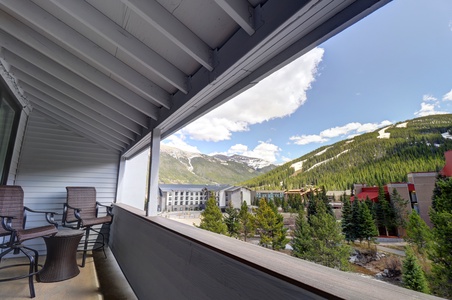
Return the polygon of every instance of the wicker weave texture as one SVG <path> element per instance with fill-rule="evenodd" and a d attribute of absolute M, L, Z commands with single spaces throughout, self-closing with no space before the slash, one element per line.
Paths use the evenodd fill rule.
<path fill-rule="evenodd" d="M 0 215 L 5 216 L 10 216 L 15 218 L 12 221 L 12 228 L 18 230 L 24 229 L 24 194 L 23 189 L 19 186 L 0 186 Z M 0 236 L 10 235 L 11 232 L 4 230 L 0 224 Z"/>

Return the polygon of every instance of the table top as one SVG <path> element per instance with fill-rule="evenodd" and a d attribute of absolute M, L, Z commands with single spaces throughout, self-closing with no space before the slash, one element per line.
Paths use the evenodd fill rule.
<path fill-rule="evenodd" d="M 60 238 L 71 237 L 82 236 L 84 235 L 84 231 L 79 230 L 63 229 L 59 229 L 59 230 L 56 235 L 44 237 L 45 238 Z"/>

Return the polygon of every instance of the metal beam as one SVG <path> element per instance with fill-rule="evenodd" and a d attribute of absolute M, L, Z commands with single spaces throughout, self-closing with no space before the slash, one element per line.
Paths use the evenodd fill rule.
<path fill-rule="evenodd" d="M 38 103 L 42 107 L 46 107 L 50 111 L 57 112 L 61 115 L 65 114 L 74 118 L 78 120 L 78 124 L 84 124 L 89 127 L 94 129 L 102 135 L 106 139 L 114 143 L 122 143 L 126 145 L 130 143 L 129 139 L 120 135 L 111 129 L 90 117 L 83 114 L 73 109 L 67 105 L 60 102 L 50 97 L 41 98 L 34 95 L 30 93 L 26 92 L 25 94 L 30 101 L 35 104 Z M 26 85 L 25 83 L 21 83 L 22 85 Z"/>
<path fill-rule="evenodd" d="M 76 74 L 29 47 L 11 37 L 0 30 L 0 45 L 5 49 L 3 52 L 4 56 L 8 61 L 11 60 L 12 64 L 17 65 L 19 69 L 23 69 L 27 67 L 24 61 L 36 66 L 65 82 L 72 87 L 106 105 L 130 118 L 137 123 L 144 127 L 148 127 L 148 121 L 146 116 L 136 109 L 130 106 L 126 103 L 106 92 L 85 79 Z M 156 118 L 157 111 L 152 115 Z"/>
<path fill-rule="evenodd" d="M 145 20 L 149 24 L 157 29 L 176 45 L 210 71 L 214 70 L 212 49 L 182 23 L 163 7 L 159 3 L 154 0 L 120 0 L 126 5 Z"/>
<path fill-rule="evenodd" d="M 115 132 L 114 135 L 116 136 L 120 135 L 124 138 L 117 138 L 128 144 L 131 142 L 128 140 L 134 140 L 135 136 L 134 134 L 118 124 L 113 122 L 104 116 L 103 116 L 101 112 L 95 111 L 88 108 L 75 101 L 65 101 L 60 98 L 53 97 L 43 92 L 40 88 L 44 84 L 39 84 L 38 80 L 25 75 L 21 72 L 23 76 L 17 75 L 21 83 L 20 87 L 24 89 L 26 93 L 42 100 L 49 104 L 53 105 L 58 108 L 64 110 L 68 108 L 67 112 L 72 111 L 73 116 L 80 116 L 80 120 L 85 116 L 105 127 Z M 13 71 L 16 76 L 18 71 Z M 35 87 L 37 84 L 39 87 Z M 52 89 L 49 86 L 48 89 Z"/>
<path fill-rule="evenodd" d="M 98 89 L 102 89 L 104 93 L 108 93 L 114 96 L 109 96 L 108 98 L 122 101 L 126 104 L 137 108 L 141 113 L 131 111 L 130 113 L 139 121 L 140 117 L 144 119 L 143 113 L 155 119 L 159 116 L 156 107 L 96 69 L 28 27 L 0 10 L 0 33 L 4 31 L 3 37 L 6 41 L 0 41 L 0 43 L 9 43 L 10 47 L 19 48 L 35 49 L 35 51 L 29 51 L 35 53 L 43 53 L 55 62 L 77 74 L 81 77 L 90 82 L 90 85 L 96 85 Z M 142 126 L 147 126 L 147 120 Z M 114 95 L 123 95 L 123 97 L 118 97 Z"/>
<path fill-rule="evenodd" d="M 247 0 L 215 0 L 216 3 L 243 29 L 250 35 L 252 35 L 255 33 L 254 24 L 254 10 L 251 6 Z"/>
<path fill-rule="evenodd" d="M 100 12 L 85 1 L 61 0 L 49 0 L 54 4 L 81 22 L 95 32 L 113 44 L 132 57 L 141 64 L 145 66 L 152 72 L 186 94 L 188 92 L 186 75 L 178 69 L 140 41 L 127 31 Z"/>
<path fill-rule="evenodd" d="M 26 23 L 31 24 L 47 35 L 64 45 L 67 49 L 88 61 L 90 65 L 93 65 L 107 73 L 112 73 L 115 77 L 119 78 L 128 86 L 132 89 L 149 97 L 147 100 L 152 100 L 168 109 L 171 106 L 169 93 L 158 86 L 126 64 L 121 61 L 64 23 L 32 2 L 24 0 L 18 0 L 12 1 L 4 0 L 0 0 L 0 8 L 23 20 Z M 137 101 L 146 101 L 146 99 L 133 97 Z M 127 99 L 127 96 L 123 99 L 132 102 L 132 99 Z M 92 81 L 96 82 L 95 77 Z"/>
<path fill-rule="evenodd" d="M 21 66 L 17 65 L 11 67 L 11 72 L 14 76 L 46 94 L 65 103 L 77 103 L 98 113 L 135 134 L 141 134 L 141 127 L 136 123 L 105 105 L 73 88 L 60 80 L 35 66 L 25 61 L 22 62 L 27 65 L 22 69 L 17 68 Z"/>
<path fill-rule="evenodd" d="M 123 150 L 125 145 L 123 144 L 114 143 L 107 139 L 102 135 L 97 132 L 93 131 L 90 127 L 82 123 L 80 123 L 74 118 L 69 115 L 56 111 L 53 109 L 48 107 L 47 108 L 45 104 L 38 102 L 33 103 L 34 109 L 36 109 L 40 112 L 56 120 L 56 121 L 69 129 L 73 130 L 82 136 L 90 139 L 94 142 L 106 146 L 110 149 L 121 151 Z"/>

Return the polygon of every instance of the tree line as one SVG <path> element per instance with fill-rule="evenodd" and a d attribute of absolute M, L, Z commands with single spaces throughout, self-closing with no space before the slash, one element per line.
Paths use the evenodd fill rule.
<path fill-rule="evenodd" d="M 444 138 L 441 134 L 452 130 L 452 115 L 438 115 L 409 120 L 405 128 L 393 126 L 385 131 L 391 134 L 389 139 L 377 139 L 378 132 L 367 133 L 345 141 L 341 141 L 330 146 L 325 146 L 272 170 L 264 175 L 258 176 L 240 184 L 253 189 L 273 189 L 280 190 L 301 188 L 311 185 L 324 186 L 329 190 L 339 190 L 350 189 L 353 183 L 366 183 L 370 185 L 385 184 L 389 182 L 405 182 L 407 174 L 411 172 L 417 172 L 436 171 L 444 165 L 444 152 L 452 148 L 452 140 Z M 303 162 L 302 171 L 296 171 L 290 166 L 297 162 Z M 313 165 L 327 161 L 327 162 L 310 169 Z"/>

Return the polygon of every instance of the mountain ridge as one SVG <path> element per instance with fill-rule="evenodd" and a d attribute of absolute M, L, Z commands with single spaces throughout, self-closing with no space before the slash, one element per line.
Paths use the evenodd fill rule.
<path fill-rule="evenodd" d="M 276 166 L 265 160 L 238 155 L 227 156 L 222 154 L 211 155 L 185 151 L 162 144 L 160 156 L 161 161 L 159 172 L 160 183 L 167 184 L 234 184 L 251 178 L 269 171 L 276 167 Z"/>
<path fill-rule="evenodd" d="M 407 173 L 416 172 L 436 171 L 444 165 L 444 152 L 452 148 L 452 114 L 444 114 L 417 118 L 396 123 L 377 130 L 337 142 L 331 145 L 321 147 L 255 178 L 240 183 L 254 189 L 285 189 L 300 188 L 311 185 L 322 186 L 330 190 L 343 190 L 351 188 L 353 183 L 365 183 L 371 185 L 385 184 L 389 182 L 407 182 Z"/>

